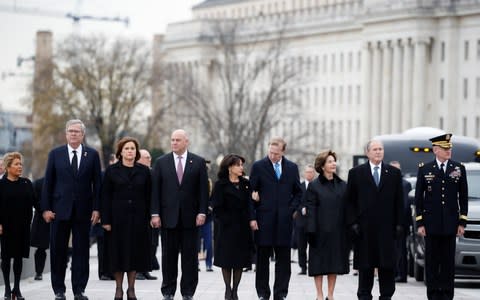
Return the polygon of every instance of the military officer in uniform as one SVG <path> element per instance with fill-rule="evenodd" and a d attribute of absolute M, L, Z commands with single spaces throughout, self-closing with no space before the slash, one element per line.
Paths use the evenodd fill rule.
<path fill-rule="evenodd" d="M 416 220 L 419 235 L 425 236 L 425 262 L 427 293 L 428 299 L 453 299 L 454 293 L 454 279 L 456 236 L 464 235 L 464 229 L 466 225 L 468 208 L 468 188 L 465 167 L 459 163 L 451 160 L 452 149 L 451 134 L 446 134 L 430 139 L 436 159 L 431 162 L 419 165 L 416 187 L 415 198 L 417 215 Z"/>

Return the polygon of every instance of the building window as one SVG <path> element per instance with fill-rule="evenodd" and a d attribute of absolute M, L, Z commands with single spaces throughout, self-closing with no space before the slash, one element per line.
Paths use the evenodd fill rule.
<path fill-rule="evenodd" d="M 353 59 L 353 53 L 351 52 L 349 52 L 348 57 L 348 72 L 351 72 L 352 71 Z"/>
<path fill-rule="evenodd" d="M 357 61 L 358 59 L 357 66 L 357 71 L 360 71 L 361 69 L 361 62 L 362 54 L 360 50 L 357 55 L 358 56 Z"/>
<path fill-rule="evenodd" d="M 477 116 L 476 118 L 475 125 L 475 136 L 478 138 L 480 138 L 480 117 Z"/>
<path fill-rule="evenodd" d="M 331 57 L 331 72 L 334 73 L 335 71 L 335 54 L 332 54 Z"/>
<path fill-rule="evenodd" d="M 315 74 L 318 74 L 319 70 L 319 57 L 317 56 L 315 56 Z"/>
<path fill-rule="evenodd" d="M 441 79 L 440 82 L 440 99 L 444 99 L 444 79 Z"/>
<path fill-rule="evenodd" d="M 352 103 L 352 87 L 350 84 L 347 89 L 347 101 L 349 107 Z"/>
<path fill-rule="evenodd" d="M 344 55 L 342 52 L 340 55 L 340 72 L 343 72 L 344 68 Z"/>
<path fill-rule="evenodd" d="M 332 86 L 331 89 L 331 105 L 333 108 L 333 106 L 335 102 L 335 87 Z"/>
<path fill-rule="evenodd" d="M 467 117 L 463 117 L 462 120 L 462 135 L 466 136 L 467 134 Z"/>
<path fill-rule="evenodd" d="M 342 106 L 343 104 L 343 86 L 340 86 L 339 89 L 339 105 Z"/>
<path fill-rule="evenodd" d="M 465 41 L 464 44 L 464 60 L 467 61 L 469 56 L 469 41 Z"/>
<path fill-rule="evenodd" d="M 468 79 L 466 78 L 464 78 L 463 83 L 463 94 L 465 101 L 468 97 Z"/>
<path fill-rule="evenodd" d="M 322 104 L 325 108 L 327 102 L 326 97 L 327 99 L 326 91 L 326 87 L 323 87 L 322 90 Z"/>
<path fill-rule="evenodd" d="M 480 60 L 480 40 L 477 40 L 477 60 Z"/>
<path fill-rule="evenodd" d="M 445 58 L 445 42 L 441 42 L 440 53 L 440 61 L 443 62 L 444 62 Z"/>
<path fill-rule="evenodd" d="M 324 54 L 323 57 L 323 73 L 326 73 L 327 71 L 327 58 L 328 60 L 327 54 Z"/>
<path fill-rule="evenodd" d="M 443 130 L 444 126 L 444 121 L 443 117 L 440 117 L 439 120 L 439 128 Z"/>
<path fill-rule="evenodd" d="M 480 77 L 477 77 L 476 80 L 476 98 L 479 99 L 480 99 Z"/>
<path fill-rule="evenodd" d="M 356 91 L 357 93 L 357 104 L 360 105 L 361 103 L 361 90 L 360 85 L 357 85 Z"/>

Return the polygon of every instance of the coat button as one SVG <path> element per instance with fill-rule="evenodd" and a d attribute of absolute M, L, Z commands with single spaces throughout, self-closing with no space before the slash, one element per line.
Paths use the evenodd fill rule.
<path fill-rule="evenodd" d="M 133 202 L 130 198 L 128 201 L 129 205 L 130 204 Z"/>
<path fill-rule="evenodd" d="M 442 205 L 446 204 L 444 203 L 446 202 L 442 201 Z"/>

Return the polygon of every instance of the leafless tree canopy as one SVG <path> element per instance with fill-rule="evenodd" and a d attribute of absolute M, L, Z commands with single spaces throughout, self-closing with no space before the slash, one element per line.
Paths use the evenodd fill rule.
<path fill-rule="evenodd" d="M 87 133 L 89 137 L 99 138 L 104 162 L 108 161 L 109 154 L 113 152 L 115 142 L 120 135 L 129 134 L 140 126 L 148 126 L 145 122 L 145 107 L 149 107 L 151 96 L 151 62 L 150 49 L 144 41 L 139 40 L 121 39 L 112 40 L 102 36 L 82 36 L 74 35 L 67 38 L 58 45 L 54 60 L 55 111 L 66 119 L 74 117 L 82 119 L 91 131 Z"/>
<path fill-rule="evenodd" d="M 207 58 L 207 66 L 198 68 L 183 68 L 173 63 L 168 65 L 166 90 L 168 95 L 173 98 L 184 107 L 178 117 L 196 120 L 200 124 L 209 144 L 212 145 L 212 157 L 233 152 L 244 155 L 249 163 L 253 161 L 278 122 L 287 115 L 286 110 L 290 107 L 295 107 L 297 99 L 292 96 L 291 89 L 301 83 L 297 72 L 286 55 L 286 45 L 283 30 L 270 31 L 263 29 L 253 32 L 234 21 L 219 21 L 213 23 L 210 31 L 203 34 L 200 39 L 211 48 L 211 57 Z"/>

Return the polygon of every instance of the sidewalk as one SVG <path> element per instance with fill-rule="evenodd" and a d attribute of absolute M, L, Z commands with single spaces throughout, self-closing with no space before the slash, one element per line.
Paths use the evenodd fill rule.
<path fill-rule="evenodd" d="M 199 282 L 194 299 L 215 300 L 224 300 L 224 287 L 220 268 L 214 267 L 214 272 L 205 272 L 204 264 L 202 260 L 200 264 L 202 270 L 199 274 Z M 97 266 L 96 247 L 91 247 L 90 278 L 85 294 L 92 300 L 98 300 L 113 299 L 115 290 L 115 281 L 99 281 L 97 274 Z M 296 264 L 292 264 L 292 272 L 288 296 L 288 300 L 315 300 L 315 291 L 313 279 L 304 275 L 297 275 L 299 269 Z M 54 296 L 50 284 L 50 273 L 45 273 L 43 281 L 34 281 L 32 277 L 22 280 L 21 287 L 23 294 L 27 300 L 53 300 Z M 161 278 L 161 272 L 157 271 L 151 273 L 158 277 L 158 280 L 142 280 L 136 282 L 136 292 L 138 300 L 161 300 L 162 296 L 160 292 Z M 397 284 L 393 299 L 400 300 L 419 300 L 426 299 L 424 285 L 410 278 L 408 283 Z M 349 300 L 356 299 L 356 290 L 358 277 L 349 274 L 338 277 L 335 295 L 335 300 Z M 239 289 L 239 298 L 243 300 L 257 300 L 255 289 L 255 273 L 250 271 L 243 274 L 242 280 Z M 462 284 L 455 291 L 455 300 L 472 300 L 479 299 L 480 291 L 480 282 L 476 281 L 472 284 L 468 283 Z M 73 299 L 73 295 L 71 290 L 70 271 L 67 271 L 66 283 L 67 287 L 66 299 Z M 378 283 L 376 282 L 374 288 L 374 297 L 378 297 Z M 271 285 L 273 285 L 274 262 L 271 266 Z M 175 300 L 181 300 L 178 288 Z M 326 279 L 323 287 L 326 289 Z M 126 281 L 123 288 L 126 290 Z M 0 295 L 3 295 L 3 290 L 1 290 Z"/>

